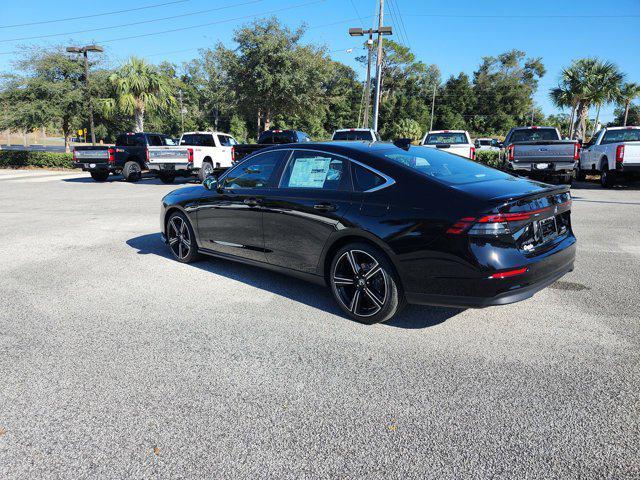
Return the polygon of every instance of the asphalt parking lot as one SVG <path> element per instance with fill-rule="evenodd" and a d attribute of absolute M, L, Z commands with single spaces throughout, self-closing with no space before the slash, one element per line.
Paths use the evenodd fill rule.
<path fill-rule="evenodd" d="M 640 474 L 640 184 L 605 191 L 593 182 L 574 186 L 573 223 L 579 246 L 575 271 L 526 302 L 481 310 L 410 307 L 389 324 L 362 326 L 341 316 L 328 291 L 273 273 L 216 259 L 185 266 L 171 259 L 159 236 L 159 201 L 173 188 L 150 178 L 134 185 L 121 182 L 93 183 L 87 174 L 0 170 L 0 413 L 0 478 L 315 478 L 319 477 L 418 478 L 504 477 L 515 478 L 637 478 Z"/>

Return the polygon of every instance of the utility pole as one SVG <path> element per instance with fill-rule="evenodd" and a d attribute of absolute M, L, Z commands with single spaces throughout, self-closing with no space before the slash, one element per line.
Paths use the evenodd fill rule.
<path fill-rule="evenodd" d="M 372 33 L 370 33 L 369 38 L 366 43 L 368 51 L 367 74 L 366 78 L 365 91 L 364 93 L 365 97 L 365 102 L 363 122 L 363 128 L 369 128 L 369 116 L 371 93 L 371 66 L 373 54 L 373 44 Z"/>
<path fill-rule="evenodd" d="M 66 51 L 70 53 L 79 53 L 83 54 L 84 60 L 85 85 L 89 114 L 89 120 L 92 144 L 95 145 L 94 120 L 91 100 L 91 95 L 89 85 L 89 73 L 88 52 L 102 52 L 104 51 L 102 47 L 97 45 L 89 45 L 82 47 L 67 47 Z"/>
<path fill-rule="evenodd" d="M 383 35 L 381 31 L 383 26 L 384 6 L 384 0 L 380 0 L 379 9 L 378 36 L 378 47 L 376 63 L 376 84 L 375 97 L 373 126 L 373 130 L 377 132 L 378 128 L 381 87 L 382 66 L 383 44 Z"/>
<path fill-rule="evenodd" d="M 382 39 L 383 35 L 392 35 L 392 27 L 388 26 L 383 26 L 383 20 L 384 0 L 380 0 L 380 7 L 379 24 L 377 29 L 372 29 L 364 30 L 361 28 L 349 28 L 349 34 L 352 36 L 363 36 L 367 33 L 370 37 L 371 42 L 373 34 L 378 34 L 378 49 L 376 65 L 376 85 L 375 100 L 373 112 L 373 128 L 376 132 L 378 129 L 378 123 L 380 96 L 382 65 Z M 368 122 L 368 109 L 365 113 Z M 373 51 L 371 47 L 370 52 Z"/>
<path fill-rule="evenodd" d="M 436 89 L 437 85 L 434 79 L 434 85 L 432 98 L 432 102 L 430 120 L 430 126 L 429 131 L 433 131 L 433 125 L 434 111 L 435 103 Z"/>
<path fill-rule="evenodd" d="M 181 129 L 183 133 L 184 131 L 184 118 L 183 99 L 183 93 L 181 89 L 179 89 L 179 99 L 180 103 L 181 121 Z"/>

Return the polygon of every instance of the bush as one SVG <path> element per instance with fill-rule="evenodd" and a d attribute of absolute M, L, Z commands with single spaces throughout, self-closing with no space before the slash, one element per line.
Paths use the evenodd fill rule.
<path fill-rule="evenodd" d="M 33 151 L 0 150 L 0 168 L 5 167 L 29 167 L 52 168 L 73 168 L 72 161 L 73 157 L 71 153 L 61 153 Z"/>
<path fill-rule="evenodd" d="M 498 151 L 479 150 L 476 153 L 476 161 L 494 168 L 502 169 L 507 166 L 500 160 L 500 156 Z"/>
<path fill-rule="evenodd" d="M 392 140 L 403 139 L 407 138 L 413 141 L 419 141 L 422 137 L 422 130 L 419 123 L 412 119 L 402 119 L 393 124 L 391 130 Z"/>

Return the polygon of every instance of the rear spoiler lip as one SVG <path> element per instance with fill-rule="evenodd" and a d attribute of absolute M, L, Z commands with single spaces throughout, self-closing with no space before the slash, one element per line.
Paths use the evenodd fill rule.
<path fill-rule="evenodd" d="M 505 205 L 525 198 L 534 200 L 548 196 L 551 194 L 560 194 L 570 192 L 570 186 L 566 185 L 557 185 L 546 188 L 537 192 L 520 194 L 521 195 L 509 195 L 497 196 L 490 199 L 489 202 L 496 203 L 496 206 Z"/>

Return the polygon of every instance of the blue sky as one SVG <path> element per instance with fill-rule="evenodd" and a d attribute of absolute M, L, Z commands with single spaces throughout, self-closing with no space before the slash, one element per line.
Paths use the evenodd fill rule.
<path fill-rule="evenodd" d="M 326 44 L 334 58 L 354 66 L 362 73 L 362 69 L 353 59 L 361 53 L 361 45 L 347 34 L 348 26 L 372 25 L 377 0 L 186 0 L 178 2 L 170 0 L 83 2 L 67 0 L 33 0 L 26 3 L 6 2 L 0 10 L 0 71 L 11 71 L 11 62 L 20 45 L 38 45 L 99 42 L 105 47 L 114 66 L 134 54 L 155 62 L 166 60 L 179 63 L 195 57 L 198 48 L 213 46 L 220 41 L 230 46 L 234 28 L 262 16 L 274 15 L 293 28 L 304 22 L 309 26 L 305 41 Z M 395 27 L 395 40 L 407 42 L 421 61 L 438 64 L 444 77 L 464 71 L 471 74 L 484 56 L 493 55 L 515 48 L 525 51 L 530 56 L 541 56 L 548 70 L 534 98 L 547 114 L 556 112 L 548 99 L 548 89 L 556 84 L 560 70 L 574 59 L 586 56 L 596 56 L 615 62 L 627 75 L 627 80 L 640 82 L 640 0 L 538 0 L 534 2 L 517 0 L 459 0 L 452 2 L 432 1 L 386 0 L 386 23 Z M 93 17 L 58 22 L 16 26 L 12 25 L 46 21 L 100 13 Z M 604 121 L 611 120 L 614 106 L 606 106 L 601 114 Z M 143 7 L 137 11 L 112 14 L 107 12 Z M 62 35 L 36 39 L 17 40 L 21 38 L 56 34 Z M 148 23 L 126 26 L 125 24 L 143 21 Z M 173 29 L 181 30 L 159 34 L 153 33 Z"/>

